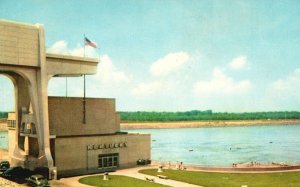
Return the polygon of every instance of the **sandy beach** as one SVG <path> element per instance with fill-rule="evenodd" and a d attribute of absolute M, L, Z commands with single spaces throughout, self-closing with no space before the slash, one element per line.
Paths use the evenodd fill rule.
<path fill-rule="evenodd" d="M 300 125 L 300 120 L 229 120 L 223 121 L 196 121 L 174 122 L 156 122 L 126 123 L 121 123 L 121 129 L 153 129 L 172 128 L 188 128 L 209 127 L 220 127 L 235 126 L 239 126 L 270 125 Z"/>
<path fill-rule="evenodd" d="M 5 122 L 0 122 L 0 132 L 3 131 L 7 131 L 7 123 Z"/>
<path fill-rule="evenodd" d="M 182 167 L 183 168 L 187 170 L 201 171 L 216 172 L 242 172 L 240 173 L 252 172 L 256 173 L 257 172 L 281 172 L 285 171 L 298 170 L 300 169 L 300 165 L 298 164 L 294 164 L 274 163 L 258 163 L 250 162 L 248 163 L 241 163 L 230 166 L 205 166 L 195 165 L 183 164 Z M 163 168 L 168 169 L 178 169 L 179 165 L 175 163 L 177 162 L 167 163 L 169 162 L 152 161 L 151 165 L 156 167 L 157 169 L 159 166 L 163 166 Z"/>

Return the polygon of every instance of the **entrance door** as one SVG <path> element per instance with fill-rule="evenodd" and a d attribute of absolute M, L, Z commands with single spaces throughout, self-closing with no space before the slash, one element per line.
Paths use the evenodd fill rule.
<path fill-rule="evenodd" d="M 102 154 L 98 155 L 98 169 L 113 169 L 118 167 L 119 163 L 119 153 L 114 153 L 110 154 Z"/>

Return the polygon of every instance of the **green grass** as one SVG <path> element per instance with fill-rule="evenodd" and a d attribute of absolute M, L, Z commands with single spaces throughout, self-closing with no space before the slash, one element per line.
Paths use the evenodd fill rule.
<path fill-rule="evenodd" d="M 82 178 L 78 181 L 81 183 L 88 185 L 100 187 L 165 187 L 167 186 L 155 183 L 142 180 L 124 176 L 114 175 L 109 175 L 109 180 L 104 181 L 103 179 L 102 181 L 103 175 L 98 175 L 96 176 L 91 176 Z"/>
<path fill-rule="evenodd" d="M 171 179 L 188 183 L 208 187 L 241 187 L 241 185 L 247 185 L 250 187 L 264 187 L 268 186 L 273 187 L 300 187 L 300 172 L 293 172 L 259 173 L 222 173 L 210 172 L 190 171 L 166 170 L 162 173 L 157 173 L 157 169 L 139 170 L 140 174 L 141 173 L 155 176 L 159 174 L 164 175 Z"/>

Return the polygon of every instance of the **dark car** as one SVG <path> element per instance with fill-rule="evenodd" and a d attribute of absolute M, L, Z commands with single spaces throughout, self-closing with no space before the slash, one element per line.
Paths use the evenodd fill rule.
<path fill-rule="evenodd" d="M 39 174 L 43 176 L 47 179 L 49 179 L 49 168 L 47 167 L 36 167 L 33 172 L 32 175 L 37 174 Z"/>
<path fill-rule="evenodd" d="M 137 165 L 146 165 L 146 160 L 142 159 L 138 159 L 140 160 L 137 160 Z"/>
<path fill-rule="evenodd" d="M 7 161 L 1 161 L 0 164 L 0 172 L 3 172 L 10 168 L 10 163 Z"/>
<path fill-rule="evenodd" d="M 151 160 L 150 159 L 144 160 L 146 159 L 140 159 L 138 160 L 137 161 L 137 165 L 144 165 L 151 164 Z"/>
<path fill-rule="evenodd" d="M 35 187 L 50 187 L 50 185 L 48 181 L 43 175 L 37 174 L 35 175 L 33 175 L 26 179 L 27 182 L 30 186 Z"/>
<path fill-rule="evenodd" d="M 25 179 L 32 175 L 32 172 L 30 170 L 22 168 L 23 167 L 16 166 L 18 167 L 12 167 L 7 170 L 1 174 L 2 177 L 16 182 L 19 183 L 25 183 L 26 181 Z"/>

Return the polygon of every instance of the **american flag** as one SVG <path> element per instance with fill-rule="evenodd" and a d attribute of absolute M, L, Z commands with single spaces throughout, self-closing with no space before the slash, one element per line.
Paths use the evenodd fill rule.
<path fill-rule="evenodd" d="M 97 44 L 96 43 L 91 41 L 87 38 L 85 36 L 85 45 L 88 45 L 92 47 L 97 48 Z"/>

